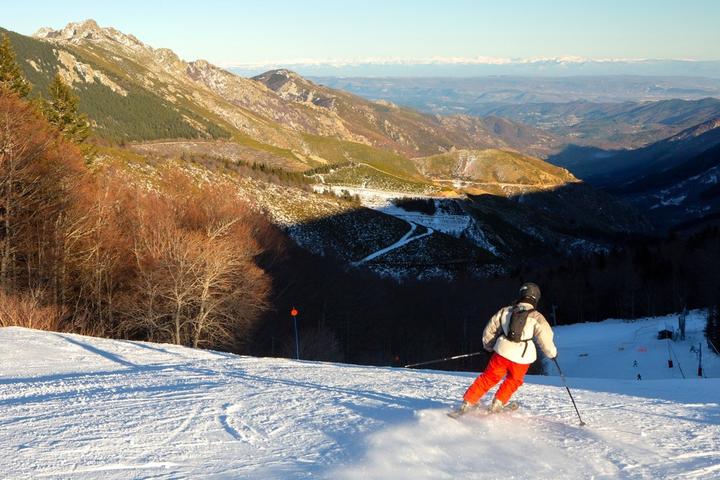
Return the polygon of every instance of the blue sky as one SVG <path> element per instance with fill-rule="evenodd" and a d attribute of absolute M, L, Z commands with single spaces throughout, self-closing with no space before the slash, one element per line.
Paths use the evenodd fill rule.
<path fill-rule="evenodd" d="M 42 26 L 59 28 L 72 21 L 94 18 L 102 26 L 113 26 L 153 46 L 171 48 L 186 60 L 203 58 L 222 65 L 245 64 L 303 59 L 336 59 L 359 60 L 370 58 L 414 59 L 436 57 L 479 57 L 520 58 L 575 56 L 590 58 L 675 58 L 720 61 L 720 0 L 606 0 L 595 2 L 580 0 L 512 0 L 507 2 L 478 0 L 388 0 L 382 1 L 304 0 L 242 1 L 220 0 L 191 1 L 137 0 L 118 1 L 98 0 L 0 0 L 0 26 L 29 35 Z"/>

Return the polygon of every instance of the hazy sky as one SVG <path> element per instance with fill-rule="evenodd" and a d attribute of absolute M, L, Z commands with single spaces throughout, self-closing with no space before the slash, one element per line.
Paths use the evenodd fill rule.
<path fill-rule="evenodd" d="M 382 1 L 300 0 L 243 1 L 219 0 L 192 1 L 136 0 L 0 0 L 0 26 L 25 34 L 33 33 L 42 26 L 59 28 L 72 21 L 94 18 L 102 26 L 113 26 L 155 47 L 169 47 L 186 60 L 203 58 L 222 65 L 273 62 L 302 59 L 340 59 L 357 60 L 369 58 L 490 57 L 514 58 L 572 56 L 595 58 L 674 58 L 706 60 L 720 60 L 720 0 L 609 0 L 595 1 L 573 0 L 386 0 Z"/>

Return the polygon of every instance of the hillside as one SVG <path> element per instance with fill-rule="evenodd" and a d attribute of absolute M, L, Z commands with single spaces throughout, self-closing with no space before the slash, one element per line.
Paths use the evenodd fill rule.
<path fill-rule="evenodd" d="M 75 89 L 80 98 L 80 108 L 90 116 L 98 136 L 122 142 L 128 141 L 168 139 L 228 139 L 242 146 L 250 158 L 272 165 L 292 163 L 306 169 L 326 164 L 351 160 L 372 161 L 377 158 L 387 158 L 390 154 L 369 146 L 368 142 L 349 133 L 339 118 L 331 112 L 285 101 L 275 93 L 256 82 L 236 76 L 204 61 L 185 62 L 169 49 L 150 47 L 135 37 L 110 28 L 101 28 L 92 20 L 69 24 L 61 30 L 42 29 L 32 38 L 8 32 L 16 50 L 20 65 L 28 79 L 36 88 L 36 94 L 42 94 L 56 71 Z M 411 163 L 396 154 L 393 163 L 404 163 L 413 175 Z"/>
<path fill-rule="evenodd" d="M 344 161 L 358 153 L 358 148 L 348 143 L 367 146 L 355 160 L 371 161 L 379 148 L 407 156 L 426 155 L 443 151 L 453 146 L 474 147 L 524 148 L 545 151 L 552 138 L 543 132 L 496 119 L 484 120 L 475 118 L 449 119 L 427 115 L 390 104 L 372 103 L 348 93 L 316 85 L 286 70 L 269 72 L 253 80 L 240 77 L 202 60 L 185 62 L 169 49 L 151 47 L 133 36 L 109 27 L 102 28 L 93 20 L 69 24 L 61 30 L 40 29 L 33 39 L 12 34 L 22 68 L 32 83 L 43 89 L 54 72 L 58 71 L 79 90 L 82 107 L 98 125 L 100 134 L 114 139 L 147 140 L 161 138 L 228 137 L 247 146 L 282 156 L 293 156 L 312 167 L 325 163 Z M 145 111 L 144 127 L 114 119 L 107 111 L 123 103 L 129 111 Z M 154 131 L 152 125 L 168 125 L 168 118 L 158 118 L 159 114 L 175 115 L 176 128 Z"/>
<path fill-rule="evenodd" d="M 435 231 L 422 227 L 413 238 L 399 243 L 409 232 L 416 233 L 417 225 L 397 215 L 374 208 L 367 208 L 352 199 L 342 198 L 346 188 L 340 188 L 337 193 L 324 195 L 313 192 L 305 183 L 297 184 L 297 177 L 290 177 L 292 181 L 285 184 L 267 180 L 276 173 L 249 169 L 243 164 L 237 164 L 202 155 L 188 159 L 155 156 L 145 151 L 140 154 L 133 154 L 121 149 L 105 148 L 100 150 L 95 169 L 100 175 L 105 169 L 123 172 L 128 182 L 152 189 L 158 188 L 174 172 L 186 172 L 193 177 L 198 185 L 230 181 L 237 190 L 237 195 L 258 210 L 263 211 L 274 225 L 282 229 L 297 245 L 321 257 L 339 260 L 345 264 L 369 269 L 378 274 L 399 278 L 452 278 L 458 268 L 481 275 L 499 270 L 505 262 L 487 250 L 487 245 L 479 245 L 464 238 L 455 232 Z M 404 194 L 396 191 L 393 196 Z"/>
<path fill-rule="evenodd" d="M 145 82 L 136 82 L 131 73 L 143 73 L 144 69 L 138 65 L 125 62 L 115 64 L 96 57 L 71 45 L 60 46 L 0 29 L 0 33 L 7 33 L 16 52 L 20 66 L 25 76 L 34 87 L 34 95 L 47 95 L 47 87 L 55 73 L 60 73 L 64 80 L 75 88 L 80 98 L 80 108 L 88 114 L 98 135 L 114 139 L 149 139 L 171 137 L 193 138 L 200 137 L 228 137 L 231 133 L 216 119 L 209 120 L 209 112 L 197 112 L 188 102 L 179 102 L 174 98 L 163 98 L 152 91 L 155 86 L 149 79 Z"/>
<path fill-rule="evenodd" d="M 533 157 L 513 152 L 494 149 L 485 150 L 454 150 L 448 153 L 415 159 L 416 164 L 422 173 L 438 182 L 447 182 L 456 186 L 460 185 L 472 193 L 489 193 L 507 196 L 559 187 L 571 183 L 579 181 L 570 172 Z"/>
<path fill-rule="evenodd" d="M 717 179 L 720 157 L 720 119 L 714 118 L 642 148 L 631 150 L 619 150 L 579 149 L 569 155 L 559 155 L 550 159 L 554 163 L 564 166 L 594 185 L 601 188 L 646 212 L 657 227 L 667 229 L 683 225 L 702 224 L 704 218 L 712 218 L 720 212 L 717 193 Z"/>
<path fill-rule="evenodd" d="M 316 191 L 332 191 L 339 195 L 345 193 L 358 197 L 362 205 L 468 241 L 512 264 L 521 259 L 527 263 L 547 261 L 570 255 L 607 251 L 618 238 L 633 234 L 648 234 L 653 228 L 641 213 L 607 194 L 581 182 L 566 170 L 533 157 L 509 151 L 488 149 L 484 150 L 454 150 L 449 153 L 412 159 L 419 171 L 435 185 L 401 182 L 395 178 L 378 175 L 377 171 L 365 165 L 353 164 L 319 170 L 311 176 Z M 420 206 L 412 208 L 413 198 L 420 200 Z M 588 211 L 596 212 L 593 216 L 587 216 Z"/>
<path fill-rule="evenodd" d="M 505 148 L 518 149 L 534 154 L 546 154 L 558 142 L 552 135 L 537 129 L 503 119 L 466 116 L 433 116 L 388 102 L 374 102 L 346 92 L 316 84 L 288 70 L 281 69 L 268 72 L 252 78 L 277 93 L 284 99 L 295 103 L 315 106 L 322 110 L 328 110 L 337 114 L 350 131 L 374 145 L 400 152 L 411 157 L 425 156 L 446 151 L 452 147 L 479 148 Z"/>
<path fill-rule="evenodd" d="M 598 185 L 620 187 L 632 190 L 642 190 L 649 179 L 661 176 L 672 170 L 686 165 L 691 158 L 709 151 L 720 144 L 720 114 L 716 118 L 691 127 L 677 134 L 641 149 L 620 152 L 608 157 L 606 162 L 612 170 L 608 172 L 600 172 L 589 177 L 590 181 Z M 654 184 L 662 187 L 662 180 L 650 181 L 647 186 Z M 668 179 L 664 181 L 672 183 L 672 176 L 666 175 Z M 674 179 L 680 180 L 680 177 Z"/>
<path fill-rule="evenodd" d="M 598 103 L 584 100 L 562 103 L 544 103 L 517 105 L 505 105 L 489 109 L 487 114 L 495 115 L 544 129 L 575 144 L 609 148 L 639 148 L 679 133 L 684 130 L 717 117 L 720 113 L 720 98 L 703 98 L 694 100 L 670 99 L 644 102 Z"/>
<path fill-rule="evenodd" d="M 720 144 L 689 158 L 682 164 L 656 173 L 643 176 L 636 180 L 612 190 L 614 194 L 639 207 L 652 211 L 651 220 L 661 228 L 682 229 L 686 227 L 693 228 L 701 227 L 707 223 L 715 221 L 720 213 Z"/>
<path fill-rule="evenodd" d="M 620 185 L 639 178 L 666 170 L 679 165 L 692 156 L 699 154 L 718 144 L 720 111 L 715 117 L 680 131 L 670 136 L 640 148 L 630 149 L 603 149 L 592 147 L 569 146 L 563 151 L 548 158 L 549 162 L 568 169 L 578 177 L 600 186 L 611 185 Z"/>
<path fill-rule="evenodd" d="M 715 454 L 719 445 L 717 358 L 707 361 L 706 379 L 625 379 L 624 373 L 608 368 L 606 378 L 575 378 L 578 363 L 601 365 L 606 356 L 596 357 L 597 347 L 654 347 L 654 332 L 633 323 L 619 323 L 626 335 L 600 342 L 597 333 L 606 329 L 605 323 L 556 328 L 562 366 L 574 374 L 568 379 L 586 426 L 581 428 L 559 377 L 529 377 L 517 396 L 523 407 L 515 413 L 494 417 L 470 416 L 458 422 L 443 415 L 460 399 L 475 374 L 369 367 L 238 356 L 161 344 L 110 340 L 16 328 L 0 328 L 0 412 L 5 426 L 0 432 L 0 468 L 8 478 L 240 478 L 494 478 L 505 477 L 550 479 L 603 478 L 711 478 L 719 472 Z"/>
<path fill-rule="evenodd" d="M 544 261 L 553 261 L 559 258 L 592 253 L 606 253 L 611 250 L 618 240 L 629 235 L 652 233 L 653 228 L 643 213 L 583 183 L 573 183 L 559 188 L 520 194 L 510 198 L 489 194 L 469 195 L 465 208 L 474 221 L 476 231 L 482 232 L 485 239 L 510 258 L 520 259 L 527 264 L 540 264 Z"/>
<path fill-rule="evenodd" d="M 77 90 L 82 110 L 88 113 L 99 136 L 121 141 L 174 140 L 174 151 L 192 149 L 198 142 L 189 142 L 187 148 L 180 139 L 202 140 L 209 150 L 225 149 L 223 142 L 215 145 L 207 141 L 214 138 L 228 139 L 239 145 L 244 159 L 298 171 L 349 161 L 366 163 L 390 174 L 412 181 L 423 181 L 407 157 L 438 153 L 456 146 L 514 148 L 542 151 L 553 139 L 543 132 L 496 118 L 446 117 L 431 116 L 389 104 L 373 103 L 347 93 L 316 85 L 288 71 L 274 71 L 252 80 L 236 76 L 203 60 L 185 62 L 169 49 L 151 47 L 133 36 L 88 20 L 69 24 L 61 30 L 41 29 L 33 39 L 9 32 L 24 72 L 40 95 L 56 71 Z"/>

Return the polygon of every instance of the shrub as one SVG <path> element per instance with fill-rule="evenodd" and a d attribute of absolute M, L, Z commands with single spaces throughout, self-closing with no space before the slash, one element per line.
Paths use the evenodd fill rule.
<path fill-rule="evenodd" d="M 63 308 L 52 305 L 47 306 L 43 306 L 37 296 L 25 295 L 11 295 L 0 291 L 0 326 L 4 327 L 15 326 L 37 329 L 55 331 L 60 329 L 63 316 L 65 312 Z"/>

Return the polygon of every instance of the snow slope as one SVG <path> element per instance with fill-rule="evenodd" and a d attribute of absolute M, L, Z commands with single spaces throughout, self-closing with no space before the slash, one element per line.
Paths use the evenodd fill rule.
<path fill-rule="evenodd" d="M 720 478 L 720 379 L 655 380 L 569 379 L 587 427 L 581 428 L 558 377 L 530 377 L 517 396 L 524 408 L 507 415 L 450 420 L 444 413 L 457 402 L 474 376 L 470 374 L 367 367 L 236 356 L 167 345 L 110 340 L 5 327 L 0 330 L 0 473 L 1 478 L 124 478 L 330 479 L 621 478 Z M 572 354 L 561 346 L 561 361 L 573 368 Z M 558 331 L 558 342 L 573 338 Z M 565 328 L 598 328 L 597 324 Z"/>
<path fill-rule="evenodd" d="M 697 378 L 699 360 L 698 355 L 699 345 L 702 344 L 703 375 L 707 377 L 720 378 L 720 358 L 707 348 L 704 332 L 706 317 L 706 310 L 694 310 L 687 314 L 685 340 L 657 340 L 657 334 L 660 329 L 678 330 L 678 314 L 633 321 L 615 320 L 555 327 L 555 340 L 560 352 L 558 359 L 566 375 L 578 377 L 635 379 L 639 373 L 642 379 Z M 673 359 L 673 368 L 668 367 L 668 359 Z M 552 368 L 546 368 L 549 373 L 555 372 Z"/>

